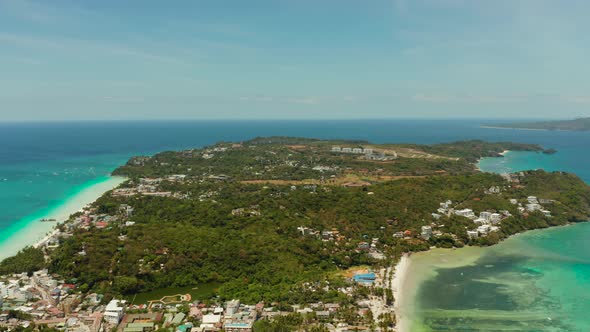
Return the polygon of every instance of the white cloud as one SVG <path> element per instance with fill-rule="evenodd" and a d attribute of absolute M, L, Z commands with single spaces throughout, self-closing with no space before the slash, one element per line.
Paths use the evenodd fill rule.
<path fill-rule="evenodd" d="M 138 48 L 134 48 L 129 46 L 110 42 L 101 42 L 55 36 L 48 36 L 38 37 L 33 35 L 9 33 L 4 33 L 0 32 L 0 42 L 7 43 L 22 47 L 45 50 L 50 49 L 59 50 L 65 52 L 71 57 L 80 52 L 89 52 L 96 56 L 101 53 L 104 55 L 127 56 L 137 59 L 141 59 L 145 61 L 167 63 L 171 63 L 183 65 L 193 65 L 196 63 L 188 62 L 180 58 L 164 54 L 160 54 Z"/>

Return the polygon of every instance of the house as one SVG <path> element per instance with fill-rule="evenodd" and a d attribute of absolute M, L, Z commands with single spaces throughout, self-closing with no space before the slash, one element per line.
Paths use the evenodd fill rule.
<path fill-rule="evenodd" d="M 315 313 L 317 318 L 322 319 L 329 319 L 330 317 L 330 311 L 325 310 L 323 311 L 316 311 Z"/>
<path fill-rule="evenodd" d="M 528 203 L 533 204 L 537 204 L 539 203 L 537 197 L 533 196 L 531 196 L 527 197 L 527 199 Z"/>
<path fill-rule="evenodd" d="M 243 208 L 235 208 L 237 209 L 232 209 L 231 213 L 233 217 L 234 216 L 243 216 L 245 213 L 245 209 Z"/>
<path fill-rule="evenodd" d="M 502 215 L 498 213 L 492 213 L 489 220 L 490 220 L 492 224 L 496 224 L 500 222 L 502 218 Z"/>
<path fill-rule="evenodd" d="M 333 152 L 338 153 L 342 152 L 342 148 L 339 146 L 333 146 L 331 150 Z"/>
<path fill-rule="evenodd" d="M 119 208 L 119 209 L 125 216 L 130 217 L 132 216 L 134 210 L 133 207 L 130 206 L 126 204 L 121 204 Z"/>
<path fill-rule="evenodd" d="M 202 317 L 202 312 L 199 307 L 195 306 L 192 306 L 190 309 L 189 313 L 190 317 L 193 317 L 200 320 Z"/>
<path fill-rule="evenodd" d="M 490 222 L 486 219 L 482 218 L 478 218 L 474 220 L 474 223 L 478 225 L 488 224 Z"/>
<path fill-rule="evenodd" d="M 525 205 L 526 206 L 526 210 L 530 212 L 533 212 L 537 210 L 541 210 L 543 208 L 537 203 L 530 203 Z"/>
<path fill-rule="evenodd" d="M 99 229 L 102 229 L 108 226 L 108 223 L 103 221 L 100 221 L 95 223 L 95 227 Z"/>
<path fill-rule="evenodd" d="M 352 148 L 345 147 L 347 148 L 342 148 L 341 151 L 343 153 L 352 153 Z"/>
<path fill-rule="evenodd" d="M 491 217 L 492 213 L 487 211 L 484 211 L 480 212 L 480 218 L 484 219 L 489 221 Z"/>
<path fill-rule="evenodd" d="M 363 153 L 363 149 L 359 148 L 353 148 L 352 151 L 353 154 L 361 154 Z"/>
<path fill-rule="evenodd" d="M 124 312 L 124 307 L 125 301 L 113 299 L 107 305 L 105 309 L 104 315 L 104 319 L 109 323 L 115 325 L 119 324 L 120 321 L 123 316 Z"/>
<path fill-rule="evenodd" d="M 123 328 L 123 332 L 147 332 L 154 331 L 155 327 L 155 323 L 153 322 L 131 322 L 133 323 L 128 323 L 124 329 Z"/>
<path fill-rule="evenodd" d="M 493 186 L 488 189 L 488 193 L 493 194 L 498 194 L 502 191 L 501 190 L 498 186 Z"/>
<path fill-rule="evenodd" d="M 465 208 L 467 209 L 457 210 L 456 209 L 454 213 L 459 216 L 461 216 L 472 219 L 475 219 L 476 217 L 473 211 L 474 210 L 469 209 Z"/>
<path fill-rule="evenodd" d="M 370 244 L 366 242 L 360 242 L 357 246 L 357 248 L 358 250 L 367 251 L 370 249 Z"/>
<path fill-rule="evenodd" d="M 321 232 L 321 236 L 323 240 L 333 240 L 333 232 L 331 231 L 325 230 Z"/>
<path fill-rule="evenodd" d="M 201 325 L 200 323 L 200 328 L 220 328 L 221 326 L 221 315 L 212 314 L 202 315 Z"/>
<path fill-rule="evenodd" d="M 224 325 L 224 330 L 227 332 L 251 332 L 252 330 L 253 322 L 237 322 L 233 323 L 228 323 Z"/>
<path fill-rule="evenodd" d="M 421 229 L 421 237 L 426 240 L 428 240 L 432 235 L 432 227 L 430 226 L 422 226 Z"/>
<path fill-rule="evenodd" d="M 478 232 L 483 235 L 487 235 L 490 231 L 490 225 L 482 225 L 477 228 L 477 230 Z"/>
<path fill-rule="evenodd" d="M 331 312 L 335 312 L 340 308 L 340 304 L 336 303 L 327 303 L 324 305 L 324 309 L 329 311 Z"/>
<path fill-rule="evenodd" d="M 373 154 L 373 149 L 369 148 L 363 148 L 362 152 L 365 154 L 369 154 L 369 155 Z"/>
<path fill-rule="evenodd" d="M 450 200 L 448 200 L 445 202 L 440 203 L 440 207 L 444 209 L 447 209 L 451 207 L 452 205 L 452 201 Z"/>
<path fill-rule="evenodd" d="M 240 305 L 240 301 L 235 299 L 226 303 L 226 315 L 230 316 L 233 315 L 238 312 L 239 307 Z"/>
<path fill-rule="evenodd" d="M 174 325 L 179 325 L 185 319 L 186 315 L 183 313 L 177 313 L 173 318 L 171 321 L 171 324 Z"/>
<path fill-rule="evenodd" d="M 467 236 L 471 239 L 475 239 L 479 237 L 479 235 L 478 231 L 468 230 L 467 232 Z"/>

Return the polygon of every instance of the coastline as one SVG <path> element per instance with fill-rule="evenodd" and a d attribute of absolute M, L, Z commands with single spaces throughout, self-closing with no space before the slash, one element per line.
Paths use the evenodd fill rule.
<path fill-rule="evenodd" d="M 528 128 L 512 127 L 508 127 L 488 126 L 480 126 L 480 128 L 491 129 L 496 129 L 515 130 L 519 130 L 538 131 L 559 131 L 559 129 L 553 130 L 548 129 L 532 128 Z"/>
<path fill-rule="evenodd" d="M 481 163 L 484 159 L 489 158 L 499 158 L 497 157 L 481 157 L 483 158 L 479 158 L 477 162 L 474 165 L 476 170 L 480 172 L 488 172 L 481 169 Z M 510 150 L 505 150 L 498 154 L 503 157 L 504 157 L 509 153 L 512 151 Z"/>
<path fill-rule="evenodd" d="M 405 286 L 405 282 L 408 276 L 411 261 L 410 260 L 410 253 L 404 253 L 395 267 L 393 280 L 391 286 L 394 299 L 394 310 L 396 314 L 396 331 L 401 332 L 405 332 L 409 331 L 409 320 L 404 318 L 405 314 L 401 311 L 404 307 L 404 299 L 408 299 L 408 294 L 404 295 L 403 291 L 408 289 Z"/>
<path fill-rule="evenodd" d="M 114 176 L 103 176 L 87 183 L 77 188 L 66 198 L 56 205 L 30 215 L 12 224 L 9 228 L 5 230 L 5 238 L 0 239 L 0 260 L 12 256 L 25 247 L 31 245 L 37 247 L 45 243 L 56 231 L 55 227 L 58 222 L 62 222 L 68 219 L 70 215 L 78 211 L 87 205 L 95 201 L 106 192 L 114 188 L 126 180 L 126 177 Z M 56 219 L 56 222 L 39 222 L 42 218 L 51 219 Z"/>

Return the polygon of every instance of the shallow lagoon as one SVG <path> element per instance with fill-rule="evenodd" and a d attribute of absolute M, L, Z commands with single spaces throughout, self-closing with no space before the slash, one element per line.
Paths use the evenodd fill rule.
<path fill-rule="evenodd" d="M 581 223 L 575 225 L 532 231 L 512 237 L 494 247 L 447 250 L 440 249 L 412 255 L 408 281 L 405 286 L 411 289 L 405 293 L 411 298 L 404 300 L 403 314 L 412 322 L 410 331 L 590 331 L 590 250 L 590 223 Z M 485 158 L 479 166 L 485 171 L 501 172 L 540 168 L 551 170 L 554 160 L 552 156 L 523 152 L 510 152 L 503 158 Z"/>

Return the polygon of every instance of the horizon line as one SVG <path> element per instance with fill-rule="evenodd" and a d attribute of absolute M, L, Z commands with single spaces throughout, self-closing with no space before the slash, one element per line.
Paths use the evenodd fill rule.
<path fill-rule="evenodd" d="M 178 122 L 182 121 L 199 122 L 272 122 L 303 121 L 307 122 L 314 121 L 333 121 L 337 122 L 358 121 L 451 121 L 462 120 L 485 121 L 533 121 L 556 120 L 574 120 L 582 117 L 573 118 L 533 117 L 511 118 L 493 117 L 495 118 L 477 117 L 384 117 L 360 117 L 358 118 L 278 118 L 274 119 L 264 118 L 137 118 L 115 119 L 53 119 L 31 120 L 27 119 L 13 120 L 0 120 L 0 124 L 35 123 L 78 123 L 121 122 Z"/>

